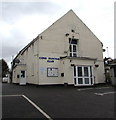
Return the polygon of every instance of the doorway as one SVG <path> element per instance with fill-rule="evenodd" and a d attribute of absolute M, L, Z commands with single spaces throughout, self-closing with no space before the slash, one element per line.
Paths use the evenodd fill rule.
<path fill-rule="evenodd" d="M 85 85 L 93 85 L 93 81 L 92 72 L 92 66 L 74 66 L 74 84 L 78 86 Z"/>
<path fill-rule="evenodd" d="M 26 71 L 22 70 L 20 72 L 20 85 L 26 85 Z"/>

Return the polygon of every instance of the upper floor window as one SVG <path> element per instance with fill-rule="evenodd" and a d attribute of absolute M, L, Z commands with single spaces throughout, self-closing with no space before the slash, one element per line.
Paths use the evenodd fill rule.
<path fill-rule="evenodd" d="M 69 53 L 70 57 L 77 57 L 77 40 L 79 39 L 73 39 L 69 38 Z"/>

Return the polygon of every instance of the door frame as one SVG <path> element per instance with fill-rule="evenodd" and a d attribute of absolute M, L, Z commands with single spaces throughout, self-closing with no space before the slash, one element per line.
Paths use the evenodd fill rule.
<path fill-rule="evenodd" d="M 94 84 L 93 70 L 93 67 L 90 65 L 75 65 L 74 68 L 73 72 L 74 78 L 74 85 L 77 86 L 89 86 Z M 78 67 L 81 67 L 82 71 L 82 76 L 79 76 L 78 73 Z M 83 75 L 85 74 L 84 69 L 84 68 L 84 67 L 88 67 L 88 76 Z M 79 84 L 78 82 L 79 78 L 82 79 L 82 84 Z M 89 83 L 87 85 L 85 82 L 86 79 L 89 79 Z"/>
<path fill-rule="evenodd" d="M 20 70 L 20 80 L 19 84 L 22 85 L 26 85 L 26 70 Z M 25 71 L 24 77 L 21 73 L 21 71 Z"/>

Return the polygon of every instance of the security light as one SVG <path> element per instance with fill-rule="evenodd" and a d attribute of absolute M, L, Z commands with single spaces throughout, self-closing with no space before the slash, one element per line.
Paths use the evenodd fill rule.
<path fill-rule="evenodd" d="M 65 36 L 69 36 L 69 33 L 66 33 Z"/>

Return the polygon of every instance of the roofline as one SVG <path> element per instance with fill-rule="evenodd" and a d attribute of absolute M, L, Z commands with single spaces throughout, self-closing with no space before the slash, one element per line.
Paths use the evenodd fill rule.
<path fill-rule="evenodd" d="M 39 39 L 39 35 L 29 43 L 23 48 L 21 49 L 14 59 L 14 60 L 21 54 L 22 55 L 28 47 L 30 47 L 33 43 Z"/>
<path fill-rule="evenodd" d="M 54 23 L 56 23 L 58 21 L 68 13 L 68 12 L 73 11 L 72 9 L 70 10 L 61 17 L 58 19 L 53 23 L 42 32 L 39 34 L 38 35 L 35 39 L 34 39 L 27 45 L 19 51 L 19 52 L 14 59 L 14 60 L 21 54 L 23 54 L 28 47 L 37 40 L 38 40 L 40 35 L 43 33 L 53 25 L 54 25 Z"/>
<path fill-rule="evenodd" d="M 76 16 L 88 29 L 99 41 L 103 46 L 103 44 L 97 37 L 90 29 L 84 22 L 80 19 L 72 9 L 71 9 L 61 17 L 58 19 L 47 28 L 42 32 L 39 34 L 38 35 L 35 39 L 34 39 L 26 46 L 21 50 L 19 52 L 14 59 L 14 60 L 21 54 L 22 55 L 29 46 L 40 38 L 38 37 L 47 30 L 57 22 L 70 12 L 72 11 Z"/>
<path fill-rule="evenodd" d="M 102 45 L 103 47 L 103 44 L 100 40 L 91 30 L 83 21 L 79 18 L 75 12 L 71 9 L 71 10 L 81 22 L 85 25 L 88 29 L 99 41 Z"/>

